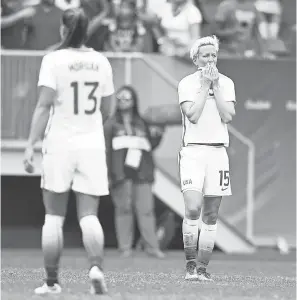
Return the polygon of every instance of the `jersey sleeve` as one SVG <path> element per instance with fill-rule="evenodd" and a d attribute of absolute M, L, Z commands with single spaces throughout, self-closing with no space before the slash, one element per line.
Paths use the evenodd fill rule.
<path fill-rule="evenodd" d="M 226 102 L 232 102 L 236 103 L 235 87 L 234 82 L 230 79 L 229 81 L 228 79 L 228 84 L 226 84 L 225 94 L 225 98 L 224 96 Z"/>
<path fill-rule="evenodd" d="M 105 69 L 106 76 L 106 80 L 104 84 L 102 92 L 102 96 L 105 97 L 112 95 L 114 92 L 113 74 L 112 68 L 107 58 L 106 61 L 106 71 Z"/>
<path fill-rule="evenodd" d="M 194 102 L 194 94 L 192 90 L 192 93 L 190 88 L 188 88 L 187 81 L 186 82 L 184 78 L 183 80 L 181 80 L 178 86 L 178 92 L 179 104 L 182 104 L 183 102 L 190 101 Z"/>
<path fill-rule="evenodd" d="M 55 90 L 57 89 L 56 77 L 54 71 L 54 63 L 51 61 L 50 56 L 46 55 L 47 56 L 44 56 L 42 61 L 39 75 L 38 86 L 43 86 L 51 88 Z"/>

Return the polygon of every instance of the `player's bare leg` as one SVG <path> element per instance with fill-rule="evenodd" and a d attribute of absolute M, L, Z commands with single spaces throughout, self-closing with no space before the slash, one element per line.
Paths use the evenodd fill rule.
<path fill-rule="evenodd" d="M 104 235 L 103 230 L 97 215 L 99 204 L 99 197 L 84 194 L 76 192 L 77 206 L 77 211 L 79 222 L 82 232 L 83 243 L 87 253 L 90 265 L 89 276 L 91 283 L 91 294 L 107 294 L 107 287 L 105 282 L 104 275 L 102 269 L 103 260 L 104 244 Z"/>
<path fill-rule="evenodd" d="M 199 238 L 198 251 L 197 267 L 198 279 L 202 281 L 212 281 L 210 274 L 206 270 L 212 255 L 213 250 L 215 242 L 217 227 L 217 221 L 219 209 L 221 202 L 222 197 L 205 197 L 204 202 L 202 220 L 202 224 Z"/>
<path fill-rule="evenodd" d="M 184 249 L 186 261 L 186 273 L 185 280 L 196 280 L 198 279 L 196 267 L 197 253 L 198 231 L 199 215 L 200 217 L 202 199 L 202 195 L 199 191 L 189 190 L 183 193 L 185 204 L 185 215 L 182 228 L 183 233 L 183 237 Z"/>
<path fill-rule="evenodd" d="M 45 294 L 56 294 L 60 293 L 62 289 L 58 281 L 58 275 L 59 263 L 63 247 L 63 225 L 66 213 L 68 198 L 68 192 L 64 193 L 54 193 L 47 190 L 43 190 L 43 200 L 45 208 L 45 221 L 42 230 L 42 248 L 44 255 L 44 262 L 46 274 L 46 282 L 42 286 L 35 289 L 35 293 L 40 295 Z"/>

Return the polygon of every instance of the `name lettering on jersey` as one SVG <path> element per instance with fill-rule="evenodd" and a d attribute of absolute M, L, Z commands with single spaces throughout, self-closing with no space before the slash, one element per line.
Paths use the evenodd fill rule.
<path fill-rule="evenodd" d="M 190 179 L 188 180 L 183 180 L 183 185 L 187 185 L 192 184 L 192 180 Z"/>
<path fill-rule="evenodd" d="M 98 64 L 91 62 L 75 62 L 74 64 L 70 64 L 68 67 L 70 71 L 75 71 L 75 72 L 83 70 L 86 70 L 98 72 L 99 70 L 99 64 Z"/>

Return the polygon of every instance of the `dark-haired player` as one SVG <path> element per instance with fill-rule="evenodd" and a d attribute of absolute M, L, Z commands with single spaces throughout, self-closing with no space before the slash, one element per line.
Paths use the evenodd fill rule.
<path fill-rule="evenodd" d="M 34 144 L 44 135 L 41 185 L 45 210 L 45 220 L 42 230 L 42 247 L 44 255 L 44 261 L 47 278 L 45 284 L 35 290 L 35 294 L 57 294 L 62 291 L 58 279 L 59 262 L 63 245 L 63 225 L 66 213 L 69 189 L 76 193 L 78 219 L 82 232 L 83 243 L 88 255 L 90 264 L 89 277 L 92 283 L 91 292 L 97 294 L 105 294 L 107 290 L 102 269 L 104 241 L 104 234 L 97 216 L 99 197 L 109 193 L 103 127 L 104 119 L 108 116 L 111 99 L 114 90 L 112 70 L 109 61 L 103 55 L 84 45 L 87 36 L 88 20 L 82 9 L 70 9 L 63 12 L 61 31 L 63 41 L 58 50 L 45 55 L 42 61 L 39 77 L 40 94 L 34 113 L 24 159 L 24 167 L 27 172 L 34 172 L 33 162 Z"/>

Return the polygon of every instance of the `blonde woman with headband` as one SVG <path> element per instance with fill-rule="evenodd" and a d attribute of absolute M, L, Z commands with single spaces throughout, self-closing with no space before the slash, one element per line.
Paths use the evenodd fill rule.
<path fill-rule="evenodd" d="M 185 213 L 182 226 L 184 248 L 186 261 L 186 280 L 212 281 L 210 274 L 206 271 L 213 251 L 216 236 L 218 215 L 222 197 L 231 195 L 229 160 L 226 150 L 229 144 L 229 139 L 227 123 L 231 122 L 235 114 L 235 105 L 236 101 L 234 83 L 230 78 L 220 73 L 217 67 L 217 63 L 219 47 L 219 42 L 216 36 L 208 36 L 199 39 L 195 42 L 190 51 L 190 57 L 197 69 L 194 73 L 183 78 L 178 84 L 178 94 L 179 102 L 182 113 L 182 122 L 183 126 L 182 145 L 179 156 L 180 183 L 185 205 Z M 200 236 L 198 236 L 198 220 L 202 211 L 201 226 Z"/>

